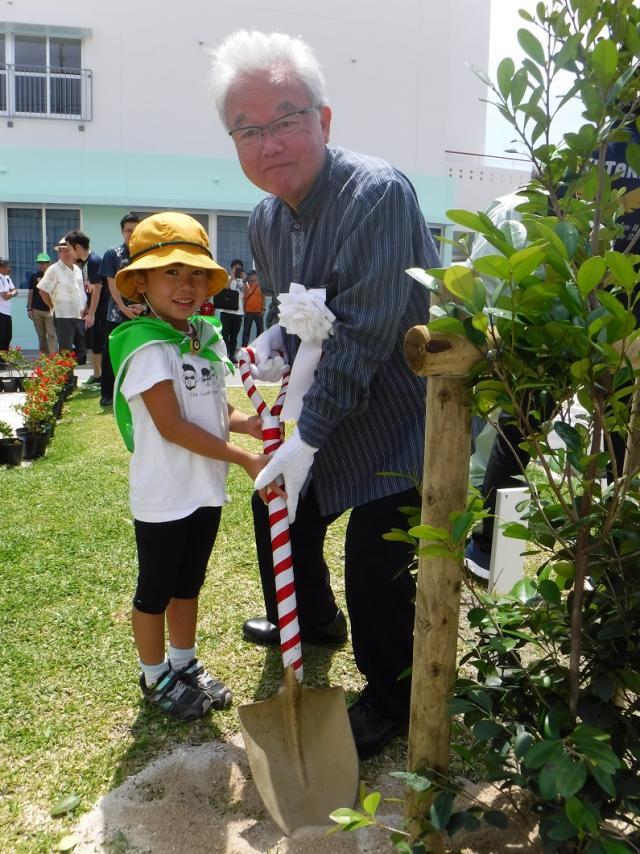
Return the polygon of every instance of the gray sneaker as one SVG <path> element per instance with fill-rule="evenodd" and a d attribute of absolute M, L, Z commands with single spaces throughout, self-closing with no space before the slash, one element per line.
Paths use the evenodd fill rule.
<path fill-rule="evenodd" d="M 211 698 L 201 690 L 193 687 L 181 679 L 181 675 L 169 669 L 151 688 L 146 685 L 144 674 L 140 674 L 140 686 L 145 699 L 150 703 L 157 706 L 171 716 L 179 720 L 188 721 L 195 720 L 204 716 L 211 706 Z"/>
<path fill-rule="evenodd" d="M 220 681 L 214 678 L 199 661 L 196 657 L 184 669 L 178 672 L 179 678 L 192 689 L 201 691 L 208 696 L 211 702 L 211 707 L 216 710 L 222 710 L 227 708 L 231 705 L 232 699 L 232 695 L 231 690 Z"/>

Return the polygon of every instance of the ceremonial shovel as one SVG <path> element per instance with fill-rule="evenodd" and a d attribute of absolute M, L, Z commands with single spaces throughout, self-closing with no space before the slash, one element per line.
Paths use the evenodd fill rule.
<path fill-rule="evenodd" d="M 303 666 L 286 502 L 270 490 L 267 498 L 274 567 L 281 649 L 284 669 L 284 680 L 277 694 L 272 698 L 239 707 L 238 712 L 253 779 L 267 810 L 287 836 L 299 827 L 329 824 L 328 814 L 340 807 L 351 807 L 356 799 L 359 779 L 358 758 L 348 717 L 344 692 L 341 687 L 310 689 L 303 686 Z M 255 387 L 248 367 L 254 359 L 253 350 L 243 350 L 239 365 L 244 387 L 262 419 L 264 451 L 272 454 L 281 443 L 281 428 L 279 418 L 286 392 L 288 373 L 283 377 L 282 387 L 276 402 L 270 412 Z"/>

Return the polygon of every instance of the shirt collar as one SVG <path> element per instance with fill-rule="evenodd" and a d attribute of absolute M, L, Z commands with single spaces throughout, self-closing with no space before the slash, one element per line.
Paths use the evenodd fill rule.
<path fill-rule="evenodd" d="M 293 217 L 299 220 L 303 220 L 310 216 L 321 206 L 326 195 L 329 189 L 329 177 L 335 154 L 335 152 L 327 147 L 326 150 L 324 163 L 309 192 L 300 205 L 297 213 L 289 208 Z"/>

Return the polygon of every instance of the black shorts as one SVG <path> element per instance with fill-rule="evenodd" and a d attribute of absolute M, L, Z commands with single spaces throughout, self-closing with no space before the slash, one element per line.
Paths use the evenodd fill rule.
<path fill-rule="evenodd" d="M 93 326 L 85 331 L 85 346 L 87 350 L 91 350 L 94 354 L 98 355 L 102 354 L 105 340 L 106 314 L 100 317 L 96 316 Z"/>
<path fill-rule="evenodd" d="M 133 601 L 134 607 L 141 612 L 153 614 L 163 614 L 171 599 L 191 599 L 197 597 L 203 584 L 210 555 L 217 535 L 221 514 L 221 507 L 201 507 L 189 516 L 176 520 L 156 523 L 134 520 L 139 569 L 137 586 Z"/>

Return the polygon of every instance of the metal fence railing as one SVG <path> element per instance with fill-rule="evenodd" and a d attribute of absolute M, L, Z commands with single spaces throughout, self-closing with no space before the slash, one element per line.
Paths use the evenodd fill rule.
<path fill-rule="evenodd" d="M 89 121 L 92 117 L 92 71 L 87 69 L 66 69 L 49 66 L 33 66 L 2 64 L 0 68 L 0 115 L 22 117 L 43 117 Z"/>

